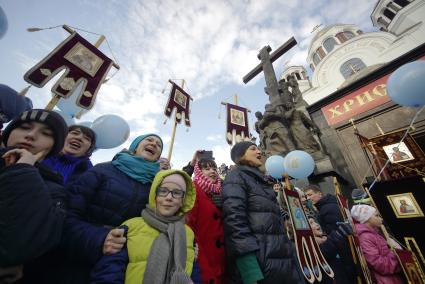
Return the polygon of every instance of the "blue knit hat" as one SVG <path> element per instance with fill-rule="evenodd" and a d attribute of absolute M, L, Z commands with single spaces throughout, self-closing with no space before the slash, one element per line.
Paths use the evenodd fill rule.
<path fill-rule="evenodd" d="M 141 135 L 134 139 L 131 144 L 129 148 L 130 153 L 131 152 L 135 152 L 140 142 L 146 138 L 150 136 L 154 136 L 158 138 L 161 142 L 162 147 L 161 148 L 161 152 L 159 156 L 161 155 L 163 148 L 163 142 L 161 138 L 156 134 L 151 133 L 149 134 Z"/>

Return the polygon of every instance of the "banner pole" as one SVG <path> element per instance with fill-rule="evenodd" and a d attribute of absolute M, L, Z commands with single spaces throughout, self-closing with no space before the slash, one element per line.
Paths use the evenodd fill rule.
<path fill-rule="evenodd" d="M 168 155 L 168 160 L 171 161 L 171 159 L 175 137 L 177 125 L 176 115 L 177 113 L 177 108 L 174 114 L 174 123 L 172 131 L 171 139 L 170 144 Z M 181 88 L 184 89 L 185 80 L 183 78 L 182 81 Z"/>

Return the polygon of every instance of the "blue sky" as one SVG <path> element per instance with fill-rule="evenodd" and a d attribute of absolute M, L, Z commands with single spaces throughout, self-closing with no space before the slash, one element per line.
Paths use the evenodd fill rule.
<path fill-rule="evenodd" d="M 252 111 L 249 119 L 251 131 L 255 120 L 253 113 L 258 110 L 263 111 L 268 98 L 263 91 L 265 84 L 263 75 L 259 75 L 246 86 L 242 81 L 242 77 L 258 64 L 257 53 L 264 45 L 270 45 L 274 50 L 294 35 L 299 44 L 273 64 L 278 77 L 282 71 L 284 63 L 289 61 L 289 65 L 307 65 L 305 61 L 312 34 L 311 29 L 318 24 L 325 26 L 337 23 L 357 24 L 364 31 L 376 31 L 370 20 L 370 14 L 376 2 L 371 0 L 330 0 L 326 1 L 308 0 L 284 0 L 280 1 L 266 0 L 249 1 L 171 0 L 160 1 L 112 0 L 0 0 L 0 5 L 7 15 L 9 27 L 6 34 L 0 41 L 0 83 L 6 84 L 19 91 L 28 85 L 23 79 L 23 74 L 69 35 L 61 28 L 30 33 L 25 30 L 30 27 L 50 27 L 65 24 L 105 35 L 112 50 L 112 55 L 105 42 L 100 49 L 115 59 L 122 69 L 99 90 L 95 107 L 79 121 L 92 121 L 103 114 L 117 114 L 127 120 L 131 128 L 130 138 L 122 145 L 114 149 L 96 151 L 93 156 L 94 163 L 111 160 L 114 154 L 128 145 L 134 137 L 149 132 L 159 133 L 165 144 L 163 156 L 168 154 L 172 125 L 171 119 L 164 125 L 165 117 L 163 113 L 168 94 L 162 92 L 169 78 L 186 80 L 186 90 L 194 97 L 190 116 L 193 126 L 186 131 L 186 126 L 178 125 L 172 160 L 173 167 L 180 167 L 188 162 L 197 149 L 213 150 L 218 163 L 230 163 L 230 149 L 225 140 L 225 111 L 221 101 L 232 102 L 234 93 L 238 95 L 238 103 Z M 28 95 L 33 101 L 35 107 L 42 108 L 49 102 L 53 80 L 41 89 L 31 88 Z M 80 32 L 85 38 L 94 43 L 99 36 Z"/>

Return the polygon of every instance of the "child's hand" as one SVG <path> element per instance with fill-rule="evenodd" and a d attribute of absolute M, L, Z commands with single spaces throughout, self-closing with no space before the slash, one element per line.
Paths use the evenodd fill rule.
<path fill-rule="evenodd" d="M 117 253 L 121 250 L 126 242 L 126 237 L 125 239 L 124 234 L 125 230 L 120 228 L 115 228 L 110 231 L 106 237 L 104 242 L 103 249 L 103 254 L 105 255 L 109 255 Z"/>
<path fill-rule="evenodd" d="M 19 163 L 23 163 L 31 165 L 33 165 L 42 158 L 45 152 L 46 151 L 41 151 L 35 154 L 33 154 L 27 150 L 25 149 L 14 149 L 7 151 L 2 157 L 5 161 L 6 166 L 8 166 Z"/>

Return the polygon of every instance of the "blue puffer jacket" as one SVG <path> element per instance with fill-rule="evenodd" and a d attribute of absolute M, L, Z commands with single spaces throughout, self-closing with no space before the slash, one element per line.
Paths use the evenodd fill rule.
<path fill-rule="evenodd" d="M 111 228 L 119 226 L 125 221 L 131 218 L 140 216 L 141 212 L 145 207 L 148 202 L 149 190 L 152 183 L 142 184 L 131 178 L 109 162 L 98 164 L 85 173 L 74 183 L 69 188 L 69 216 L 66 221 L 64 236 L 64 246 L 66 247 L 68 258 L 74 260 L 71 266 L 84 265 L 84 272 L 79 272 L 88 275 L 90 269 L 102 255 L 103 244 L 106 237 Z M 79 283 L 86 282 L 80 279 Z M 83 267 L 76 269 L 81 271 Z"/>

